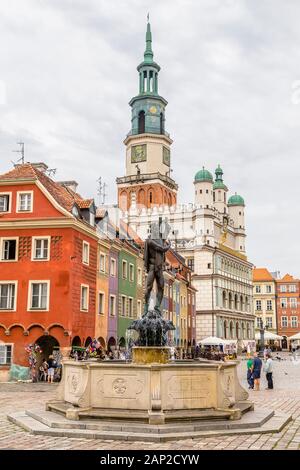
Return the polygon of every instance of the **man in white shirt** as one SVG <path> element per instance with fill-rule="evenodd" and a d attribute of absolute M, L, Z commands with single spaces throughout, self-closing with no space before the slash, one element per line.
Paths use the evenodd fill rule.
<path fill-rule="evenodd" d="M 273 361 L 271 357 L 271 354 L 267 354 L 266 358 L 267 358 L 264 368 L 264 369 L 266 373 L 266 377 L 268 384 L 267 390 L 268 389 L 273 389 Z"/>

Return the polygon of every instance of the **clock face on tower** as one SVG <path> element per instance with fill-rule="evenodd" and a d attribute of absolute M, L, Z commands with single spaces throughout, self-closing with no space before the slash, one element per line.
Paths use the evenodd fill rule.
<path fill-rule="evenodd" d="M 149 110 L 151 112 L 149 113 L 155 114 L 157 112 L 157 108 L 155 106 L 151 106 Z"/>
<path fill-rule="evenodd" d="M 131 163 L 137 163 L 141 162 L 146 161 L 147 155 L 147 149 L 146 144 L 142 144 L 144 145 L 136 145 L 131 147 Z"/>

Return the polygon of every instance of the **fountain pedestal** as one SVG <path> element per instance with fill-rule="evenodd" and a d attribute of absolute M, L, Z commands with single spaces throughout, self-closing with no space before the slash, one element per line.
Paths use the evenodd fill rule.
<path fill-rule="evenodd" d="M 163 347 L 149 346 L 151 347 L 143 346 L 134 346 L 132 349 L 132 362 L 135 364 L 165 364 L 169 362 L 170 358 L 170 347 Z"/>

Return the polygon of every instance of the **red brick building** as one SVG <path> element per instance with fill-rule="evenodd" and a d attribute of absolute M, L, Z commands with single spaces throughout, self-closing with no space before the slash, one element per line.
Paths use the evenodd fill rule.
<path fill-rule="evenodd" d="M 286 349 L 289 345 L 288 338 L 293 335 L 300 332 L 300 280 L 288 274 L 287 274 L 281 279 L 276 280 L 277 302 L 277 322 L 278 334 L 284 337 L 282 344 L 283 349 Z"/>
<path fill-rule="evenodd" d="M 17 166 L 7 173 L 0 176 L 0 369 L 11 363 L 27 365 L 27 355 L 23 347 L 31 343 L 39 343 L 46 357 L 54 347 L 67 348 L 74 344 L 81 345 L 94 336 L 95 318 L 97 248 L 97 235 L 94 227 L 95 207 L 93 199 L 83 199 L 76 191 L 76 182 L 55 182 L 47 176 L 47 166 L 43 164 L 25 164 Z"/>

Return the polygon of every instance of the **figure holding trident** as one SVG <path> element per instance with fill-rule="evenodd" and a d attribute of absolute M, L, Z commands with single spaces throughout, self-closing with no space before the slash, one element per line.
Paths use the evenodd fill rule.
<path fill-rule="evenodd" d="M 144 264 L 147 275 L 145 294 L 144 316 L 147 312 L 149 307 L 149 301 L 154 282 L 155 279 L 157 288 L 156 297 L 155 310 L 160 311 L 160 308 L 163 297 L 164 289 L 164 278 L 163 274 L 165 259 L 165 253 L 170 249 L 170 243 L 166 241 L 171 228 L 167 221 L 162 222 L 160 218 L 160 222 L 153 222 L 151 225 L 151 232 L 149 238 L 145 241 L 144 252 Z"/>

